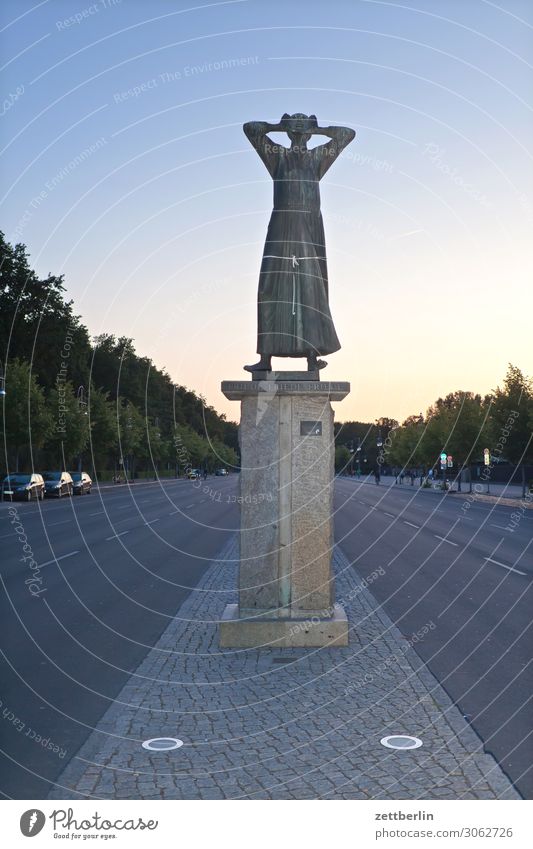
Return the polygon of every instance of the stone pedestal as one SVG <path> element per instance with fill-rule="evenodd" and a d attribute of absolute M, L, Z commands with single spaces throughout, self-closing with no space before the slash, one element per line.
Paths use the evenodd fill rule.
<path fill-rule="evenodd" d="M 350 390 L 349 384 L 296 379 L 297 373 L 291 371 L 289 380 L 278 372 L 275 380 L 229 381 L 222 382 L 222 390 L 229 399 L 241 401 L 240 444 L 241 452 L 240 497 L 241 510 L 239 604 L 227 606 L 220 627 L 221 647 L 260 647 L 348 645 L 348 625 L 343 609 L 335 604 L 332 574 L 334 445 L 332 400 L 342 400 Z"/>

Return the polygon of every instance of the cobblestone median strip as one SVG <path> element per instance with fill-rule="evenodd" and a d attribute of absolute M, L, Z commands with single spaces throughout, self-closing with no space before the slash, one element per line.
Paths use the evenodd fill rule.
<path fill-rule="evenodd" d="M 88 739 L 58 779 L 49 799 L 101 798 L 106 799 L 515 799 L 521 798 L 443 690 L 371 595 L 339 548 L 334 555 L 337 597 L 343 600 L 352 626 L 348 648 L 243 650 L 218 648 L 218 620 L 227 602 L 235 601 L 237 541 L 232 539 L 211 566 Z M 383 736 L 405 734 L 421 738 L 423 747 L 396 752 L 379 744 Z M 184 745 L 171 751 L 151 752 L 142 747 L 142 741 L 158 737 L 178 737 Z M 274 661 L 285 655 L 294 662 L 285 664 Z"/>

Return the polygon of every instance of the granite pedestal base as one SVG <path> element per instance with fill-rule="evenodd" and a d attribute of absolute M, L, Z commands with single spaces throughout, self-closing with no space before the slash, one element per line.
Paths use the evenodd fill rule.
<path fill-rule="evenodd" d="M 348 629 L 344 611 L 335 602 L 331 563 L 333 540 L 333 515 L 334 443 L 332 400 L 342 400 L 349 392 L 349 383 L 283 379 L 224 382 L 221 389 L 228 398 L 242 401 L 239 437 L 241 453 L 240 494 L 241 516 L 240 539 L 239 604 L 228 606 L 220 627 L 221 647 L 231 647 L 347 645 Z"/>
<path fill-rule="evenodd" d="M 241 618 L 238 604 L 227 604 L 220 625 L 220 647 L 264 648 L 273 649 L 287 647 L 319 647 L 331 645 L 348 646 L 348 621 L 342 605 L 335 604 L 331 618 L 321 618 L 317 615 L 306 619 L 297 619 L 285 618 L 269 619 L 265 617 Z"/>

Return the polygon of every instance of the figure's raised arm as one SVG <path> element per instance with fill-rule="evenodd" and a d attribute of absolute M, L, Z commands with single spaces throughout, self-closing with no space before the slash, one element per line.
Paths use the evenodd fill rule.
<path fill-rule="evenodd" d="M 328 136 L 332 140 L 323 145 L 319 145 L 315 150 L 321 161 L 320 177 L 323 176 L 345 147 L 352 142 L 356 134 L 354 130 L 350 128 L 339 126 L 317 127 L 313 130 L 313 134 Z"/>
<path fill-rule="evenodd" d="M 281 125 L 258 121 L 252 121 L 243 124 L 243 130 L 248 139 L 256 150 L 271 175 L 273 174 L 273 169 L 278 152 L 279 147 L 266 133 L 271 132 L 282 131 Z"/>

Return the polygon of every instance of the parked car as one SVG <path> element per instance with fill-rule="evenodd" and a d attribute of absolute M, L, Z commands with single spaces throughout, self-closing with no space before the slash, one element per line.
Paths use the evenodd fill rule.
<path fill-rule="evenodd" d="M 77 495 L 90 494 L 92 486 L 92 478 L 85 472 L 72 472 L 71 476 L 73 483 L 73 493 Z"/>
<path fill-rule="evenodd" d="M 21 499 L 29 501 L 33 498 L 42 500 L 44 498 L 45 486 L 42 475 L 37 473 L 28 474 L 17 473 L 6 476 L 2 484 L 2 498 L 14 500 Z"/>
<path fill-rule="evenodd" d="M 216 476 L 225 476 L 229 474 L 225 468 L 220 468 L 215 471 Z"/>
<path fill-rule="evenodd" d="M 73 490 L 73 481 L 71 476 L 68 472 L 52 471 L 45 471 L 43 475 L 45 491 L 45 496 L 54 496 L 61 497 L 64 495 L 72 496 Z"/>
<path fill-rule="evenodd" d="M 187 477 L 190 479 L 199 479 L 200 477 L 200 470 L 198 469 L 191 469 L 193 468 L 189 469 L 187 473 Z"/>

